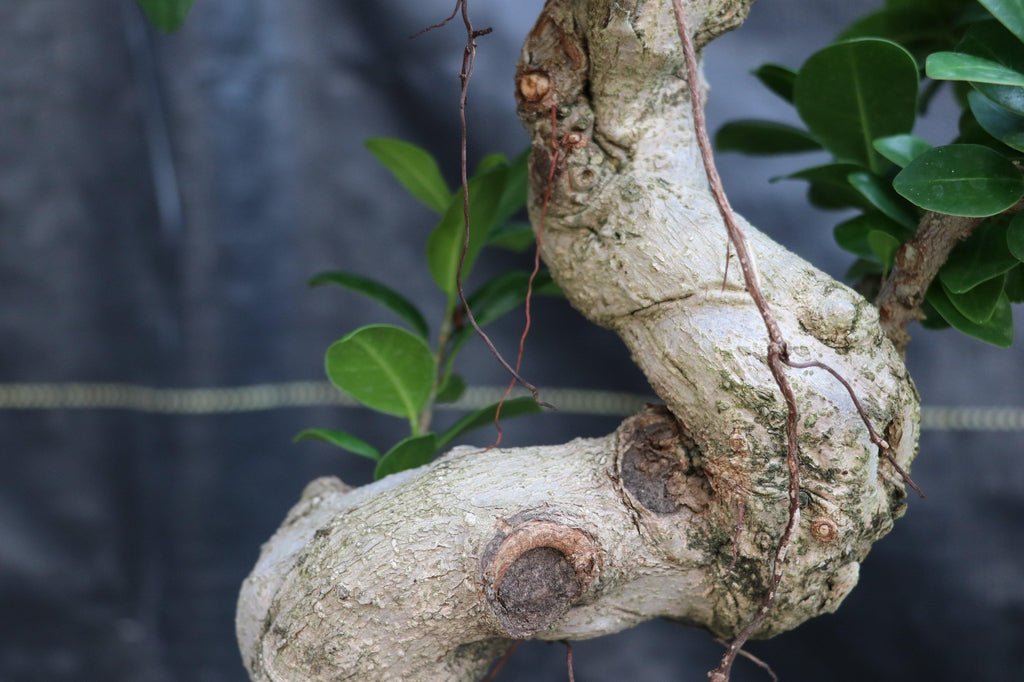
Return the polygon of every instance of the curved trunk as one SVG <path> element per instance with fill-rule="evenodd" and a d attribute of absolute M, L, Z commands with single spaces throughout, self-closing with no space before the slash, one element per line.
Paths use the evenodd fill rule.
<path fill-rule="evenodd" d="M 671 0 L 549 0 L 524 47 L 517 77 L 520 116 L 533 136 L 531 215 L 541 231 L 543 257 L 574 306 L 596 323 L 618 331 L 665 405 L 632 417 L 606 438 L 573 441 L 562 446 L 491 451 L 457 448 L 433 464 L 353 491 L 334 479 L 314 482 L 260 556 L 239 597 L 238 632 L 245 663 L 254 680 L 479 679 L 512 638 L 573 639 L 609 634 L 656 616 L 675 617 L 728 637 L 749 622 L 766 592 L 773 555 L 787 518 L 786 409 L 766 363 L 766 331 L 735 266 L 726 273 L 726 235 L 700 166 Z M 800 410 L 801 517 L 778 597 L 759 635 L 768 637 L 835 608 L 856 583 L 860 561 L 903 511 L 905 490 L 898 474 L 881 458 L 844 387 L 822 370 L 790 371 Z M 794 359 L 824 361 L 846 378 L 906 469 L 916 451 L 919 401 L 906 369 L 880 328 L 877 312 L 865 299 L 744 224 L 762 284 Z M 741 22 L 752 0 L 693 0 L 687 4 L 698 45 Z M 556 164 L 547 208 L 543 207 L 552 161 Z"/>

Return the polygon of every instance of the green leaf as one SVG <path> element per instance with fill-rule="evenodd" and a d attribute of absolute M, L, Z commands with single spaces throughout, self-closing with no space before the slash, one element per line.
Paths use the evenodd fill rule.
<path fill-rule="evenodd" d="M 1014 205 L 1024 194 L 1024 179 L 1011 161 L 987 147 L 979 145 L 955 144 L 932 149 L 920 155 L 897 175 L 893 184 L 896 191 L 916 205 L 927 210 L 958 216 L 981 217 L 997 214 Z"/>
<path fill-rule="evenodd" d="M 355 330 L 328 348 L 325 360 L 326 373 L 333 384 L 363 404 L 381 412 L 408 418 L 414 429 L 418 416 L 430 398 L 435 372 L 435 360 L 424 340 L 399 327 L 388 325 L 369 325 Z"/>
<path fill-rule="evenodd" d="M 954 248 L 939 273 L 940 280 L 952 293 L 963 293 L 1006 272 L 1017 265 L 1018 261 L 1011 252 L 1008 245 L 1008 230 L 1010 221 L 1007 217 L 1002 216 L 984 222 L 977 227 L 970 236 Z"/>
<path fill-rule="evenodd" d="M 847 178 L 852 173 L 863 169 L 859 166 L 847 163 L 834 163 L 804 169 L 779 179 L 794 179 L 809 181 L 808 199 L 814 206 L 824 209 L 859 208 L 870 209 L 871 205 L 863 196 L 850 185 Z"/>
<path fill-rule="evenodd" d="M 1020 0 L 978 0 L 981 4 L 1020 40 L 1024 42 L 1024 2 Z"/>
<path fill-rule="evenodd" d="M 720 129 L 715 138 L 715 145 L 719 152 L 737 152 L 753 155 L 771 155 L 806 152 L 821 149 L 821 145 L 804 130 L 785 124 L 769 121 L 747 119 L 729 122 Z"/>
<path fill-rule="evenodd" d="M 938 314 L 952 326 L 964 333 L 996 346 L 1005 348 L 1012 345 L 1013 335 L 1012 310 L 1010 302 L 1004 292 L 1001 296 L 990 319 L 985 324 L 976 324 L 961 314 L 952 303 L 941 286 L 932 285 L 927 295 L 927 300 L 934 308 Z"/>
<path fill-rule="evenodd" d="M 955 29 L 955 23 L 949 14 L 949 10 L 941 11 L 933 0 L 929 0 L 928 4 L 890 7 L 866 15 L 854 22 L 840 34 L 839 39 L 865 38 L 869 37 L 886 39 L 903 45 L 916 57 L 922 58 L 932 51 L 951 47 L 955 39 L 952 33 Z"/>
<path fill-rule="evenodd" d="M 1005 276 L 998 276 L 979 285 L 963 293 L 955 293 L 944 287 L 944 292 L 958 312 L 975 324 L 985 324 L 990 320 L 1003 293 L 1005 282 Z"/>
<path fill-rule="evenodd" d="M 993 61 L 971 55 L 954 52 L 937 52 L 928 56 L 926 64 L 926 73 L 928 77 L 937 80 L 964 81 L 999 85 L 1024 86 L 1024 75 Z"/>
<path fill-rule="evenodd" d="M 874 140 L 873 147 L 884 157 L 901 168 L 905 167 L 916 157 L 932 148 L 930 144 L 922 139 L 910 134 L 900 134 L 884 137 Z"/>
<path fill-rule="evenodd" d="M 368 278 L 345 272 L 337 271 L 320 273 L 310 279 L 309 286 L 316 286 L 327 284 L 332 284 L 361 293 L 384 305 L 410 324 L 420 335 L 426 338 L 429 334 L 429 328 L 423 316 L 413 303 L 397 292 L 380 283 Z"/>
<path fill-rule="evenodd" d="M 1016 303 L 1024 302 L 1024 263 L 1010 270 L 1006 275 L 1005 292 L 1011 302 Z"/>
<path fill-rule="evenodd" d="M 438 287 L 453 299 L 456 292 L 456 277 L 463 248 L 465 235 L 462 191 L 455 194 L 441 220 L 428 238 L 427 257 L 430 272 Z M 506 185 L 506 175 L 510 167 L 502 166 L 469 180 L 470 208 L 470 237 L 462 272 L 463 280 L 467 279 L 484 244 L 488 234 L 499 221 Z"/>
<path fill-rule="evenodd" d="M 306 429 L 295 436 L 293 442 L 297 443 L 304 441 L 314 440 L 328 443 L 355 454 L 377 461 L 381 456 L 378 450 L 368 443 L 350 434 L 341 431 L 324 429 Z"/>
<path fill-rule="evenodd" d="M 1011 33 L 996 21 L 984 21 L 972 25 L 956 48 L 957 52 L 973 55 L 1002 65 L 1016 72 L 1024 73 L 1024 45 Z M 1024 88 L 1010 85 L 1000 85 L 975 82 L 971 85 L 1000 106 L 1020 114 L 1024 114 Z"/>
<path fill-rule="evenodd" d="M 882 180 L 875 175 L 865 171 L 858 171 L 850 174 L 848 181 L 872 206 L 897 223 L 912 231 L 916 229 L 918 221 L 918 216 L 914 209 L 900 196 L 895 192 L 890 184 Z"/>
<path fill-rule="evenodd" d="M 875 138 L 910 132 L 916 117 L 919 78 L 917 67 L 913 57 L 902 47 L 890 41 L 875 39 L 857 39 L 828 46 L 810 57 L 800 71 L 796 82 L 795 99 L 798 111 L 813 136 L 841 160 L 860 162 L 875 172 L 882 171 L 882 159 L 871 144 Z"/>
<path fill-rule="evenodd" d="M 776 64 L 764 64 L 752 73 L 764 86 L 787 102 L 793 103 L 794 89 L 797 73 L 788 67 Z"/>
<path fill-rule="evenodd" d="M 983 129 L 970 109 L 966 108 L 962 112 L 958 122 L 958 135 L 954 142 L 958 144 L 979 144 L 990 148 L 1008 158 L 1015 156 L 1017 152 L 992 136 Z"/>
<path fill-rule="evenodd" d="M 449 374 L 446 378 L 444 383 L 438 391 L 435 397 L 435 402 L 440 403 L 449 403 L 457 401 L 464 393 L 466 389 L 466 385 L 462 377 L 456 374 Z"/>
<path fill-rule="evenodd" d="M 415 468 L 428 463 L 433 459 L 440 447 L 434 434 L 426 434 L 418 436 L 411 436 L 399 442 L 393 447 L 380 459 L 375 470 L 374 479 L 379 480 L 388 475 Z"/>
<path fill-rule="evenodd" d="M 1011 112 L 995 104 L 979 91 L 972 91 L 967 94 L 970 109 L 978 123 L 986 132 L 1010 147 L 1018 151 L 1024 151 L 1024 116 Z"/>
<path fill-rule="evenodd" d="M 505 154 L 498 152 L 494 152 L 483 157 L 474 170 L 474 175 L 480 175 L 501 166 L 508 165 L 508 160 Z"/>
<path fill-rule="evenodd" d="M 901 241 L 885 231 L 873 230 L 867 234 L 867 241 L 871 250 L 877 257 L 883 266 L 883 275 L 889 271 L 893 263 L 896 252 L 900 245 Z"/>
<path fill-rule="evenodd" d="M 871 259 L 876 257 L 875 252 L 868 243 L 868 234 L 877 231 L 884 232 L 901 241 L 906 238 L 907 229 L 877 211 L 870 211 L 841 223 L 834 228 L 834 236 L 837 242 L 842 248 L 863 258 Z"/>
<path fill-rule="evenodd" d="M 487 240 L 487 245 L 519 253 L 528 249 L 535 241 L 534 231 L 529 223 L 516 222 L 507 224 L 492 230 Z"/>
<path fill-rule="evenodd" d="M 498 402 L 466 415 L 438 437 L 438 447 L 442 448 L 459 436 L 471 430 L 494 423 Z M 501 411 L 501 418 L 505 419 L 539 413 L 543 409 L 531 398 L 525 397 L 506 400 Z"/>
<path fill-rule="evenodd" d="M 1018 260 L 1024 262 L 1024 214 L 1018 213 L 1011 220 L 1008 226 L 1006 234 L 1006 239 L 1009 252 Z"/>
<path fill-rule="evenodd" d="M 443 214 L 449 206 L 452 194 L 441 174 L 437 162 L 427 151 L 416 145 L 395 138 L 378 137 L 365 140 L 366 147 L 393 175 L 411 194 L 432 210 Z"/>
<path fill-rule="evenodd" d="M 137 0 L 152 24 L 164 32 L 171 32 L 178 29 L 182 25 L 187 14 L 196 0 Z"/>
<path fill-rule="evenodd" d="M 934 330 L 938 330 L 950 328 L 950 324 L 943 318 L 926 299 L 921 306 L 921 310 L 924 317 L 920 321 L 921 326 L 927 329 Z"/>

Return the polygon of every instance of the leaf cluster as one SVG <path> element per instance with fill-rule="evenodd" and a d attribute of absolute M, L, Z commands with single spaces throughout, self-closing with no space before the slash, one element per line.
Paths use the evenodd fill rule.
<path fill-rule="evenodd" d="M 311 286 L 332 285 L 366 296 L 390 310 L 405 325 L 373 324 L 353 330 L 327 348 L 324 370 L 333 385 L 365 406 L 382 413 L 406 419 L 410 429 L 407 436 L 384 451 L 351 434 L 330 429 L 306 429 L 295 440 L 321 440 L 376 462 L 375 479 L 424 464 L 467 432 L 494 422 L 498 403 L 473 411 L 442 432 L 430 431 L 434 405 L 458 400 L 467 388 L 463 379 L 453 371 L 456 356 L 473 334 L 457 292 L 457 276 L 460 265 L 463 280 L 467 280 L 484 248 L 524 251 L 534 242 L 530 225 L 511 220 L 526 204 L 526 152 L 511 160 L 497 153 L 484 158 L 469 181 L 471 213 L 467 243 L 461 189 L 453 191 L 444 180 L 437 162 L 424 148 L 393 138 L 372 138 L 365 144 L 371 153 L 411 195 L 438 216 L 426 243 L 426 260 L 432 277 L 445 301 L 445 312 L 431 346 L 431 331 L 424 315 L 412 301 L 388 285 L 356 273 L 337 271 L 321 273 L 310 279 Z M 490 279 L 466 297 L 479 325 L 488 325 L 522 305 L 527 295 L 530 273 L 514 269 Z M 537 413 L 541 409 L 532 398 L 507 399 L 500 409 L 502 419 Z M 562 294 L 545 271 L 534 280 L 533 293 L 557 297 Z"/>
<path fill-rule="evenodd" d="M 759 155 L 826 151 L 833 160 L 776 179 L 807 181 L 809 203 L 825 210 L 855 210 L 857 215 L 838 224 L 833 231 L 838 245 L 858 257 L 847 275 L 852 281 L 875 282 L 886 275 L 900 246 L 913 236 L 925 212 L 985 219 L 970 237 L 955 248 L 927 294 L 925 325 L 934 328 L 949 326 L 1003 348 L 1012 344 L 1012 303 L 1024 302 L 1024 221 L 1019 212 L 1024 193 L 1021 164 L 1024 153 L 1024 5 L 1018 0 L 888 0 L 884 7 L 855 21 L 832 43 L 810 56 L 798 71 L 770 63 L 753 72 L 763 85 L 794 107 L 805 128 L 764 120 L 737 121 L 726 124 L 715 137 L 719 150 Z M 956 139 L 935 147 L 912 132 L 941 88 L 950 83 L 961 111 Z"/>

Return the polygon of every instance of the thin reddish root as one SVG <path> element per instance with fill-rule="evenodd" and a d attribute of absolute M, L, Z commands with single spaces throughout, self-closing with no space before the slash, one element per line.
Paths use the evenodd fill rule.
<path fill-rule="evenodd" d="M 529 278 L 524 304 L 525 310 L 525 323 L 520 337 L 515 367 L 516 372 L 520 372 L 525 350 L 525 344 L 532 325 L 531 307 L 534 283 L 540 269 L 541 261 L 540 257 L 546 220 L 552 194 L 555 173 L 559 159 L 560 149 L 557 134 L 557 108 L 553 105 L 550 110 L 551 122 L 551 146 L 549 168 L 536 235 L 533 268 Z M 502 410 L 516 383 L 513 378 L 506 389 L 496 408 L 495 415 L 496 441 L 489 449 L 498 447 L 502 439 L 502 431 L 500 425 L 500 417 Z"/>
<path fill-rule="evenodd" d="M 699 70 L 694 47 L 686 26 L 684 9 L 681 0 L 672 0 L 678 33 L 685 58 L 695 133 L 709 184 L 727 231 L 729 241 L 735 250 L 747 290 L 765 325 L 769 341 L 767 355 L 767 363 L 787 406 L 786 432 L 787 436 L 788 506 L 787 522 L 775 553 L 768 590 L 761 605 L 752 620 L 740 632 L 729 646 L 718 667 L 708 675 L 713 682 L 728 681 L 733 662 L 744 644 L 761 626 L 775 601 L 782 578 L 786 558 L 800 518 L 799 499 L 800 472 L 799 468 L 798 429 L 799 414 L 794 393 L 786 375 L 782 358 L 786 355 L 786 342 L 766 298 L 760 288 L 756 271 L 749 253 L 744 232 L 735 219 L 715 164 L 705 120 L 699 84 Z"/>
<path fill-rule="evenodd" d="M 787 366 L 797 369 L 815 368 L 825 370 L 846 389 L 860 417 L 868 431 L 870 440 L 879 448 L 883 456 L 895 469 L 906 484 L 910 487 L 922 498 L 927 497 L 923 491 L 896 461 L 890 444 L 877 432 L 871 420 L 850 383 L 834 369 L 825 363 L 818 361 L 796 362 L 784 357 Z"/>
<path fill-rule="evenodd" d="M 414 39 L 426 33 L 443 27 L 452 21 L 462 6 L 463 0 L 456 0 L 455 5 L 450 15 L 438 23 L 432 24 L 424 28 L 409 36 L 409 39 Z"/>
<path fill-rule="evenodd" d="M 573 648 L 571 643 L 567 640 L 562 640 L 562 642 L 566 648 L 566 653 L 568 677 L 569 682 L 575 682 L 573 659 Z"/>
<path fill-rule="evenodd" d="M 520 640 L 512 643 L 510 647 L 506 651 L 498 660 L 483 682 L 493 682 L 516 650 L 522 643 Z"/>
<path fill-rule="evenodd" d="M 521 377 L 517 370 L 511 367 L 479 324 L 468 303 L 463 284 L 463 273 L 470 240 L 470 203 L 468 181 L 468 126 L 466 113 L 469 87 L 471 81 L 476 52 L 476 39 L 490 33 L 492 29 L 488 28 L 480 30 L 474 28 L 469 16 L 468 0 L 458 0 L 456 10 L 460 9 L 467 37 L 460 74 L 460 95 L 459 106 L 460 128 L 460 162 L 463 204 L 464 230 L 463 243 L 456 274 L 456 285 L 460 303 L 472 327 L 501 366 L 512 376 L 513 380 L 526 388 L 538 403 L 542 404 L 538 388 Z"/>
<path fill-rule="evenodd" d="M 779 678 L 770 665 L 758 657 L 744 650 L 740 650 L 739 655 L 752 662 L 766 672 L 771 678 L 773 682 L 779 682 Z M 719 638 L 714 640 L 723 646 L 728 646 L 728 642 Z"/>

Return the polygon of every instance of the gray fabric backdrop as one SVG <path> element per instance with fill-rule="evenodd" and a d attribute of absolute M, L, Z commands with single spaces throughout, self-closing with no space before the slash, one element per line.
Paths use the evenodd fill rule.
<path fill-rule="evenodd" d="M 184 30 L 167 38 L 144 25 L 132 0 L 35 0 L 0 3 L 0 381 L 120 381 L 159 386 L 220 386 L 320 378 L 325 346 L 353 327 L 382 318 L 378 308 L 342 291 L 306 290 L 306 277 L 337 266 L 380 278 L 410 295 L 436 320 L 442 309 L 420 257 L 432 218 L 393 183 L 362 148 L 371 135 L 403 136 L 436 152 L 449 178 L 456 176 L 458 26 L 410 41 L 406 36 L 448 13 L 450 0 L 199 0 Z M 126 680 L 148 682 L 244 679 L 233 637 L 234 595 L 259 550 L 309 478 L 337 473 L 353 484 L 369 480 L 368 464 L 319 444 L 290 445 L 291 436 L 306 425 L 348 428 L 384 446 L 398 422 L 359 410 L 321 408 L 225 416 L 159 416 L 112 410 L 0 411 L 0 681 Z M 862 583 L 838 613 L 752 649 L 773 663 L 785 680 L 1024 680 L 1024 440 L 1021 435 L 925 434 L 914 475 L 928 492 L 864 564 Z M 716 43 L 708 53 L 712 124 L 736 117 L 792 117 L 786 106 L 761 90 L 747 72 L 766 59 L 796 66 L 854 15 L 875 4 L 843 0 L 761 0 L 746 27 Z M 1024 405 L 1024 352 L 996 350 L 949 332 L 916 334 L 909 361 L 926 404 Z M 836 275 L 849 263 L 830 238 L 836 217 L 807 210 L 800 187 L 766 180 L 814 159 L 756 161 L 726 155 L 722 169 L 736 207 L 779 240 Z M 511 81 L 518 46 L 542 2 L 477 0 L 476 22 L 498 29 L 482 40 L 471 105 L 472 153 L 517 152 L 527 142 L 512 112 Z M 647 391 L 616 338 L 586 324 L 560 301 L 541 301 L 526 372 L 542 384 Z M 619 636 L 577 645 L 577 680 L 700 680 L 721 651 L 706 635 L 667 623 L 652 623 Z M 511 444 L 556 442 L 613 429 L 618 420 L 552 414 L 508 427 Z M 564 680 L 564 652 L 559 646 L 536 644 L 517 652 L 502 679 Z M 475 384 L 500 384 L 503 374 L 479 348 L 471 348 L 461 367 Z M 923 133 L 937 143 L 948 138 L 953 125 L 939 121 Z M 497 327 L 499 342 L 510 348 L 519 321 Z M 508 256 L 487 261 L 492 270 L 524 261 Z M 765 679 L 741 663 L 736 680 Z"/>

